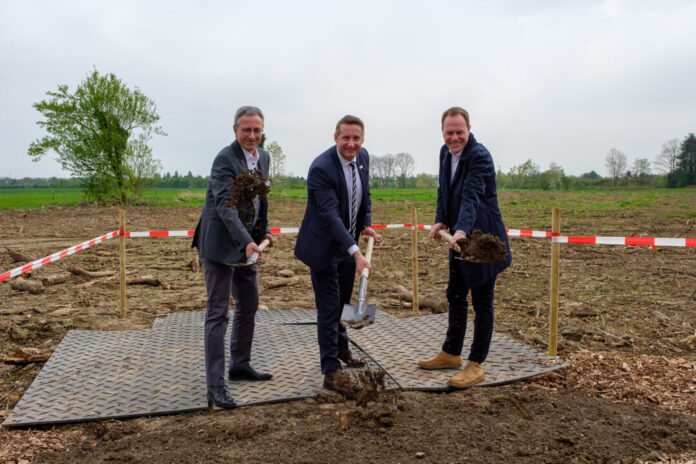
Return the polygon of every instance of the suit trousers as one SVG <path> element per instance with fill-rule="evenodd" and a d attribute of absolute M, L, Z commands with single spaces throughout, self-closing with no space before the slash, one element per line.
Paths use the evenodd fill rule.
<path fill-rule="evenodd" d="M 461 355 L 466 330 L 468 311 L 467 294 L 471 292 L 472 303 L 475 313 L 473 339 L 468 360 L 480 363 L 484 362 L 488 354 L 493 332 L 494 322 L 494 313 L 493 302 L 496 276 L 481 285 L 473 288 L 468 285 L 462 275 L 460 263 L 454 259 L 450 259 L 450 270 L 448 286 L 446 294 L 449 304 L 449 322 L 445 341 L 441 349 L 450 354 L 457 356 Z"/>
<path fill-rule="evenodd" d="M 310 272 L 315 295 L 315 302 L 317 310 L 317 331 L 320 354 L 321 371 L 324 374 L 342 369 L 338 358 L 338 351 L 348 348 L 348 338 L 346 328 L 340 321 L 340 317 L 344 304 L 349 303 L 352 293 L 355 277 L 355 260 L 346 254 L 347 257 L 334 260 L 328 267 L 319 271 L 310 268 Z"/>
<path fill-rule="evenodd" d="M 225 370 L 225 335 L 228 323 L 228 314 L 231 294 L 234 299 L 236 308 L 234 312 L 230 340 L 230 352 L 229 369 L 249 367 L 255 323 L 255 315 L 258 308 L 258 287 L 257 266 L 235 267 L 213 261 L 200 257 L 200 260 L 204 267 L 207 293 L 207 300 L 204 329 L 204 342 L 206 381 L 207 386 L 224 386 Z"/>

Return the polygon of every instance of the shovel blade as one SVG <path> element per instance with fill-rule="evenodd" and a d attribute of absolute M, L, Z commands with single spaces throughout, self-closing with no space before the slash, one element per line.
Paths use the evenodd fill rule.
<path fill-rule="evenodd" d="M 345 303 L 341 317 L 341 322 L 354 329 L 358 329 L 373 324 L 375 320 L 376 310 L 376 304 L 367 305 L 363 307 L 363 311 L 359 311 L 355 306 Z"/>
<path fill-rule="evenodd" d="M 358 311 L 356 307 L 350 304 L 344 304 L 343 310 L 340 318 L 340 322 L 352 327 L 359 322 L 359 318 Z"/>

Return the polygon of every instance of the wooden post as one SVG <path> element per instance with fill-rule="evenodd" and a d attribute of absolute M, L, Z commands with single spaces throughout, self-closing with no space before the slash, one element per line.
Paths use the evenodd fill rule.
<path fill-rule="evenodd" d="M 127 310 L 126 303 L 126 262 L 125 231 L 126 221 L 125 210 L 121 209 L 119 212 L 119 226 L 120 248 L 120 268 L 119 272 L 120 288 L 120 317 L 125 319 Z"/>
<path fill-rule="evenodd" d="M 412 303 L 414 311 L 419 311 L 418 279 L 418 247 L 417 249 L 418 241 L 417 217 L 415 208 L 411 208 L 411 224 L 412 228 L 411 232 L 412 248 L 412 282 L 413 298 Z"/>
<path fill-rule="evenodd" d="M 560 243 L 552 241 L 551 250 L 551 276 L 549 326 L 549 355 L 555 357 L 557 353 L 558 308 L 559 295 Z M 560 208 L 554 207 L 552 213 L 552 232 L 554 236 L 560 235 Z"/>

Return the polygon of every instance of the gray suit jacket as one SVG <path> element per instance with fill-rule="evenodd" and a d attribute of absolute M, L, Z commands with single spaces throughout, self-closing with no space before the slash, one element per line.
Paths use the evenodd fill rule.
<path fill-rule="evenodd" d="M 235 264 L 245 260 L 245 246 L 251 242 L 260 243 L 265 235 L 269 232 L 267 218 L 268 203 L 265 199 L 261 201 L 257 221 L 253 225 L 253 209 L 250 213 L 227 205 L 230 198 L 230 180 L 248 169 L 246 160 L 240 144 L 236 141 L 221 150 L 214 160 L 206 192 L 206 200 L 193 238 L 192 247 L 196 247 L 200 256 L 220 263 Z M 259 160 L 258 167 L 268 178 L 270 159 L 268 152 L 258 148 Z"/>

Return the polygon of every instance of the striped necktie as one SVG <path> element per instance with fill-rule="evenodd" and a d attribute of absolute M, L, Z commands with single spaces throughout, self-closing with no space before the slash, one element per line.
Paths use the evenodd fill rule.
<path fill-rule="evenodd" d="M 350 165 L 351 169 L 352 181 L 352 192 L 350 218 L 350 231 L 351 237 L 355 237 L 356 228 L 357 212 L 357 184 L 355 168 L 355 162 L 351 162 Z"/>

